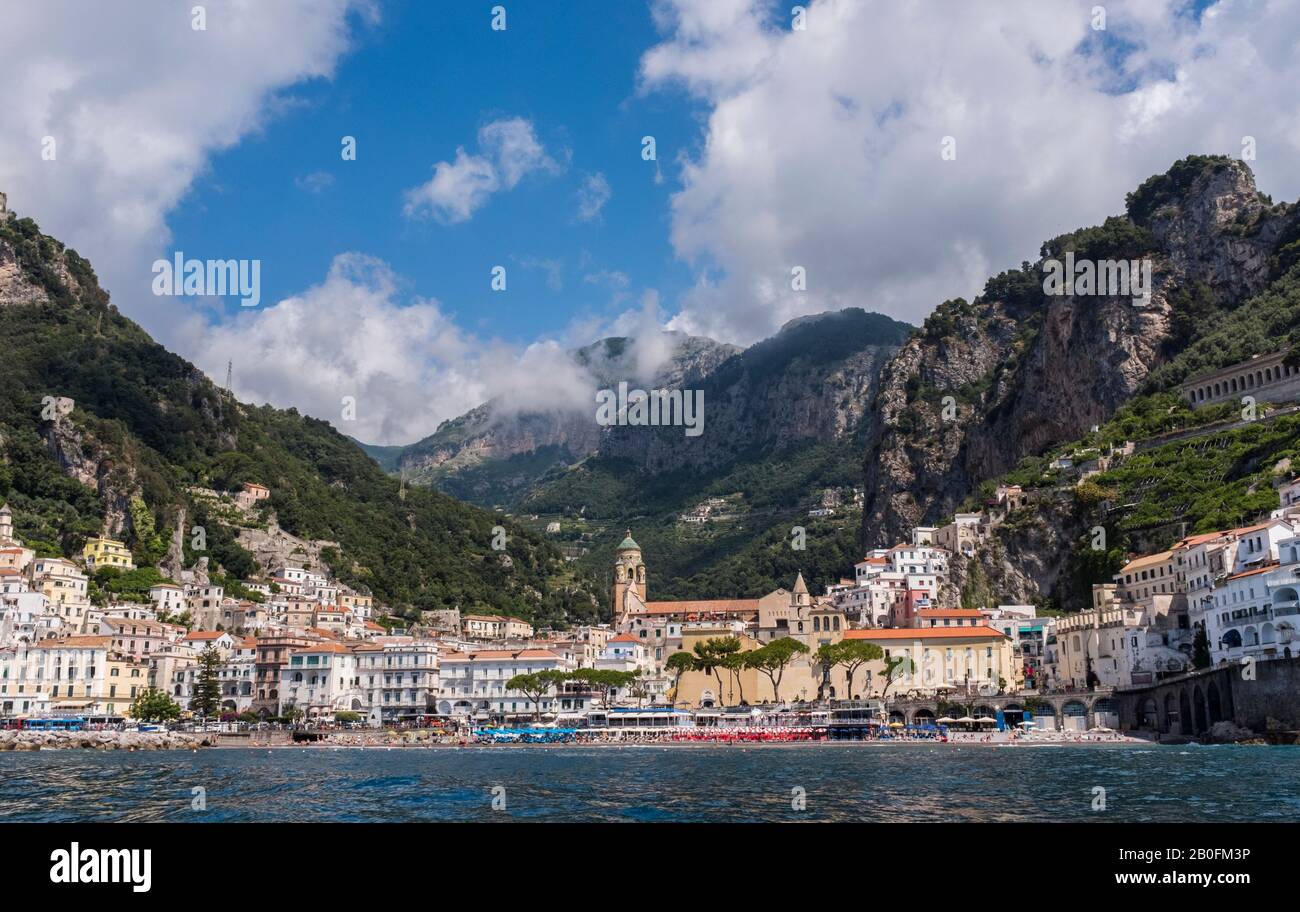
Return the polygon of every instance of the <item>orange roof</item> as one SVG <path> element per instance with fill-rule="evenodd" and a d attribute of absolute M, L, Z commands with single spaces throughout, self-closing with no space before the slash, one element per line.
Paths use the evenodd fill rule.
<path fill-rule="evenodd" d="M 1281 565 L 1274 563 L 1242 572 L 1228 577 L 1229 581 L 1275 570 Z"/>
<path fill-rule="evenodd" d="M 625 633 L 613 638 L 609 642 L 613 643 L 620 642 L 640 642 L 639 638 L 630 633 Z"/>
<path fill-rule="evenodd" d="M 112 638 L 107 636 L 81 635 L 57 639 L 46 639 L 35 644 L 35 648 L 51 649 L 64 648 L 103 648 L 109 646 Z"/>
<path fill-rule="evenodd" d="M 516 658 L 526 659 L 543 658 L 559 659 L 563 658 L 550 650 L 542 649 L 524 649 L 519 651 L 505 650 L 481 650 L 471 653 L 462 653 L 456 652 L 446 657 L 446 661 L 469 661 L 485 659 Z"/>
<path fill-rule="evenodd" d="M 759 599 L 718 599 L 716 600 L 694 600 L 647 602 L 645 614 L 689 614 L 712 613 L 735 613 L 758 612 Z"/>
<path fill-rule="evenodd" d="M 949 638 L 972 638 L 993 637 L 1003 639 L 1008 638 L 1005 634 L 985 625 L 961 627 L 911 628 L 876 628 L 856 629 L 845 631 L 844 639 L 881 640 L 895 640 Z"/>
<path fill-rule="evenodd" d="M 188 634 L 184 639 L 191 640 L 214 640 L 226 635 L 222 631 L 195 631 Z"/>
<path fill-rule="evenodd" d="M 323 642 L 311 646 L 298 648 L 294 651 L 298 653 L 308 654 L 315 653 L 323 653 L 346 654 L 352 652 L 351 648 L 341 643 L 335 642 Z"/>

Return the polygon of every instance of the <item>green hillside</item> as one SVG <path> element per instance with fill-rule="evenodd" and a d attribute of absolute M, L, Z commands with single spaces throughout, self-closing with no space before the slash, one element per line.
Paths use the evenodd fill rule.
<path fill-rule="evenodd" d="M 289 411 L 240 405 L 185 360 L 165 350 L 111 305 L 88 262 L 41 232 L 30 218 L 0 223 L 0 261 L 13 258 L 36 299 L 6 304 L 0 329 L 0 498 L 13 506 L 18 534 L 50 553 L 76 555 L 87 536 L 98 533 L 107 518 L 125 515 L 121 532 L 141 565 L 152 566 L 164 555 L 179 506 L 208 529 L 208 557 L 226 572 L 239 577 L 254 569 L 250 556 L 234 542 L 234 530 L 187 494 L 191 485 L 231 491 L 247 480 L 267 484 L 280 526 L 297 535 L 340 542 L 341 551 L 326 555 L 337 576 L 405 612 L 437 607 L 488 608 L 548 623 L 593 615 L 589 581 L 577 579 L 554 547 L 513 522 L 428 489 L 402 489 L 354 444 L 324 422 Z M 58 427 L 41 413 L 49 396 L 74 398 L 75 410 Z M 95 478 L 98 491 L 69 477 L 51 453 L 56 438 L 65 458 Z M 493 526 L 505 526 L 510 539 L 504 556 L 492 551 Z"/>

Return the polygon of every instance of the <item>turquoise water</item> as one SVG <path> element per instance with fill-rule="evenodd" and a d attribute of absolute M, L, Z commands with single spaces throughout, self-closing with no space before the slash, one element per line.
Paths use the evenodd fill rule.
<path fill-rule="evenodd" d="M 777 821 L 1300 821 L 1300 747 L 1131 746 L 1009 748 L 914 744 L 878 745 L 824 744 L 768 747 L 484 747 L 457 749 L 225 749 L 194 752 L 45 752 L 0 754 L 0 821 Z M 195 788 L 203 789 L 207 809 L 193 810 Z M 1105 810 L 1094 810 L 1098 787 L 1105 790 Z"/>

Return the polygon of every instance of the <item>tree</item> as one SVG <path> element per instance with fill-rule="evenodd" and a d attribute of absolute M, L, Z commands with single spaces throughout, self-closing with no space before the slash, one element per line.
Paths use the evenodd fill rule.
<path fill-rule="evenodd" d="M 885 660 L 886 668 L 877 674 L 886 680 L 881 692 L 881 699 L 884 700 L 890 686 L 914 668 L 914 663 L 905 656 L 894 656 Z"/>
<path fill-rule="evenodd" d="M 165 692 L 156 688 L 148 688 L 137 695 L 130 708 L 129 715 L 133 718 L 143 722 L 164 722 L 173 721 L 179 718 L 181 714 L 181 707 Z"/>
<path fill-rule="evenodd" d="M 783 637 L 745 655 L 747 667 L 753 668 L 767 676 L 772 683 L 775 702 L 780 702 L 779 687 L 785 670 L 797 655 L 809 653 L 809 648 L 805 644 L 790 637 Z"/>
<path fill-rule="evenodd" d="M 534 706 L 534 720 L 540 720 L 540 699 L 547 694 L 555 687 L 563 683 L 569 677 L 565 673 L 555 670 L 544 670 L 540 672 L 520 674 L 516 675 L 507 681 L 506 689 L 517 691 L 525 695 Z"/>
<path fill-rule="evenodd" d="M 737 637 L 718 637 L 695 643 L 693 648 L 697 670 L 713 674 L 718 684 L 718 701 L 720 705 L 724 703 L 722 696 L 722 683 L 720 669 L 725 668 L 727 657 L 739 651 L 740 643 Z"/>
<path fill-rule="evenodd" d="M 881 647 L 865 640 L 845 639 L 836 643 L 824 644 L 819 649 L 817 655 L 820 661 L 829 667 L 843 665 L 846 671 L 847 687 L 846 696 L 851 698 L 853 693 L 853 679 L 857 671 L 862 665 L 883 659 L 884 653 Z"/>
<path fill-rule="evenodd" d="M 638 707 L 644 706 L 644 702 L 650 695 L 650 690 L 649 683 L 644 676 L 643 669 L 638 668 L 634 673 L 632 671 L 633 679 L 630 685 L 630 694 L 638 700 Z"/>
<path fill-rule="evenodd" d="M 600 691 L 602 695 L 602 704 L 608 708 L 613 691 L 631 684 L 637 676 L 631 672 L 623 672 L 607 669 L 581 668 L 567 674 L 566 679 L 581 681 Z"/>
<path fill-rule="evenodd" d="M 739 704 L 743 705 L 747 704 L 744 693 L 742 675 L 748 666 L 747 655 L 739 652 L 734 652 L 725 656 L 722 661 L 722 666 L 726 668 L 734 681 L 739 693 Z"/>
<path fill-rule="evenodd" d="M 1209 646 L 1208 637 L 1204 626 L 1198 627 L 1194 636 L 1192 660 L 1194 668 L 1199 669 L 1209 668 L 1212 664 L 1212 658 Z"/>
<path fill-rule="evenodd" d="M 696 660 L 692 654 L 684 651 L 680 651 L 669 656 L 665 663 L 665 669 L 674 675 L 674 683 L 673 702 L 674 706 L 680 699 L 680 684 L 685 673 L 696 669 Z"/>
<path fill-rule="evenodd" d="M 189 708 L 203 717 L 214 715 L 220 710 L 221 694 L 219 675 L 219 668 L 222 662 L 221 653 L 210 643 L 198 657 L 198 675 Z"/>

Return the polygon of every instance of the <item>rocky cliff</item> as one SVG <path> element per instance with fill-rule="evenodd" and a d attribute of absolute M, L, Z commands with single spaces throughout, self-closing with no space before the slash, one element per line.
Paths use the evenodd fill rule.
<path fill-rule="evenodd" d="M 1008 471 L 1024 457 L 1084 434 L 1137 392 L 1151 372 L 1196 338 L 1217 313 L 1229 312 L 1268 283 L 1270 257 L 1298 220 L 1296 206 L 1274 205 L 1256 189 L 1252 173 L 1245 163 L 1219 157 L 1193 157 L 1176 163 L 1168 173 L 1151 178 L 1127 198 L 1127 215 L 1046 242 L 1037 261 L 991 279 L 974 302 L 946 301 L 884 369 L 864 461 L 866 485 L 863 536 L 867 543 L 887 543 L 907 534 L 914 525 L 936 522 L 953 511 L 980 481 Z M 1079 259 L 1150 259 L 1154 281 L 1149 300 L 1117 295 L 1050 295 L 1044 292 L 1045 263 L 1071 253 Z M 1188 313 L 1193 298 L 1202 309 Z"/>

